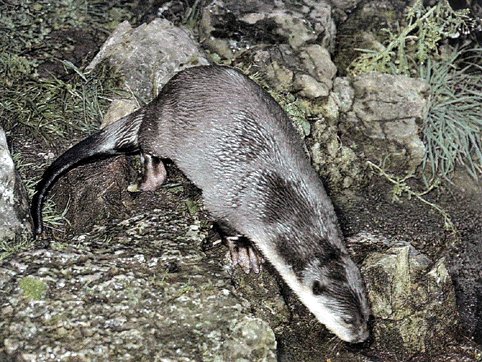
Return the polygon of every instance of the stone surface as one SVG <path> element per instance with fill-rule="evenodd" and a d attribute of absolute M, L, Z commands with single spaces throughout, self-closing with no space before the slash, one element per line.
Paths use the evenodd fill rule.
<path fill-rule="evenodd" d="M 126 84 L 129 91 L 146 103 L 155 97 L 164 84 L 177 72 L 187 67 L 198 65 L 207 65 L 208 62 L 197 44 L 186 29 L 176 26 L 164 19 L 156 19 L 151 22 L 132 29 L 128 22 L 122 22 L 104 44 L 99 52 L 86 69 L 92 69 L 104 59 L 108 59 L 111 63 L 119 68 L 125 76 Z"/>
<path fill-rule="evenodd" d="M 375 319 L 373 330 L 374 339 L 379 348 L 386 349 L 392 348 L 393 352 L 406 359 L 414 355 L 428 351 L 435 352 L 447 343 L 454 340 L 456 336 L 457 318 L 457 309 L 453 284 L 447 270 L 444 257 L 434 262 L 418 251 L 407 242 L 391 240 L 371 235 L 362 235 L 358 239 L 365 243 L 375 242 L 379 247 L 385 244 L 385 250 L 381 249 L 375 252 L 369 253 L 362 266 L 362 272 L 366 282 L 373 315 Z"/>
<path fill-rule="evenodd" d="M 18 242 L 30 238 L 31 234 L 31 229 L 29 211 L 28 197 L 25 189 L 16 170 L 14 162 L 10 154 L 4 130 L 0 126 L 0 249 L 3 249 L 3 245 L 13 244 L 11 242 Z"/>
<path fill-rule="evenodd" d="M 131 98 L 132 99 L 114 99 L 111 103 L 108 110 L 105 114 L 102 121 L 101 128 L 103 128 L 108 125 L 131 113 L 140 108 L 139 104 L 136 100 Z"/>
<path fill-rule="evenodd" d="M 402 76 L 374 73 L 369 73 L 358 76 L 353 80 L 354 98 L 352 109 L 347 115 L 344 121 L 345 125 L 355 131 L 359 135 L 355 135 L 357 143 L 368 158 L 384 164 L 387 168 L 410 173 L 414 171 L 422 162 L 425 152 L 425 148 L 420 138 L 421 126 L 428 95 L 428 86 L 423 81 Z"/>
<path fill-rule="evenodd" d="M 137 361 L 141 360 L 210 361 L 236 360 L 257 361 L 275 361 L 276 344 L 273 332 L 266 322 L 251 316 L 251 303 L 235 294 L 229 274 L 218 258 L 202 253 L 199 243 L 204 236 L 196 224 L 188 224 L 180 206 L 167 214 L 160 208 L 120 222 L 113 222 L 97 228 L 91 233 L 78 236 L 68 244 L 53 242 L 50 249 L 41 249 L 19 253 L 14 259 L 0 263 L 0 342 L 0 360 L 51 361 L 94 360 Z"/>
<path fill-rule="evenodd" d="M 245 50 L 253 46 L 280 44 L 288 44 L 295 50 L 306 44 L 314 42 L 329 49 L 333 48 L 335 33 L 335 25 L 331 17 L 331 8 L 328 3 L 311 0 L 305 0 L 295 3 L 279 1 L 269 2 L 256 0 L 245 2 L 241 2 L 234 0 L 215 0 L 203 9 L 199 28 L 203 42 L 208 48 L 227 59 L 232 59 Z"/>
<path fill-rule="evenodd" d="M 362 179 L 364 175 L 360 166 L 360 160 L 358 155 L 348 145 L 343 143 L 337 135 L 339 131 L 337 126 L 325 119 L 319 119 L 314 123 L 312 135 L 313 142 L 310 149 L 312 157 L 312 162 L 316 170 L 324 175 L 328 175 L 327 179 L 332 186 L 336 185 L 338 189 L 350 189 Z"/>
<path fill-rule="evenodd" d="M 332 81 L 338 71 L 334 63 L 332 62 L 330 54 L 327 49 L 317 44 L 312 44 L 301 49 L 299 56 L 305 70 L 323 86 L 325 92 L 324 92 L 323 96 L 327 96 L 333 85 Z"/>
<path fill-rule="evenodd" d="M 332 6 L 333 8 L 346 11 L 355 8 L 360 2 L 361 4 L 361 0 L 329 0 L 329 2 Z"/>

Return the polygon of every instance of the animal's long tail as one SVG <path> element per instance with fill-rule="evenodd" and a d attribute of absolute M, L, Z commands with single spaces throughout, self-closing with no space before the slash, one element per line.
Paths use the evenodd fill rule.
<path fill-rule="evenodd" d="M 31 212 L 34 224 L 34 235 L 36 236 L 42 233 L 43 229 L 42 209 L 46 195 L 55 182 L 61 175 L 81 162 L 96 157 L 113 156 L 119 154 L 134 152 L 139 151 L 138 138 L 138 132 L 143 119 L 143 111 L 139 110 L 117 121 L 96 133 L 81 141 L 69 149 L 55 160 L 46 170 L 36 187 L 36 191 L 32 199 Z"/>

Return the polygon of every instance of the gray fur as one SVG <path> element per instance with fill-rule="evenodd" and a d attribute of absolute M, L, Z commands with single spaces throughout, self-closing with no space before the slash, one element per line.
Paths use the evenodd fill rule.
<path fill-rule="evenodd" d="M 352 342 L 359 342 L 367 338 L 368 304 L 359 270 L 350 259 L 345 248 L 332 204 L 327 195 L 320 180 L 305 154 L 299 137 L 286 114 L 274 100 L 255 83 L 234 69 L 226 67 L 208 66 L 187 69 L 173 77 L 162 90 L 158 98 L 138 112 L 111 126 L 91 137 L 90 144 L 103 142 L 105 147 L 95 146 L 99 149 L 130 150 L 139 148 L 141 152 L 159 158 L 173 160 L 192 182 L 202 189 L 205 206 L 217 220 L 249 238 L 272 264 L 318 319 L 342 339 Z M 54 168 L 47 171 L 44 178 L 51 180 L 40 187 L 39 193 L 44 195 L 59 174 L 56 170 L 62 163 L 62 155 Z M 42 206 L 34 205 L 31 210 L 38 213 Z M 77 151 L 80 161 L 83 151 L 81 146 Z M 41 216 L 37 215 L 40 225 L 41 231 Z M 43 196 L 37 202 L 42 203 Z"/>

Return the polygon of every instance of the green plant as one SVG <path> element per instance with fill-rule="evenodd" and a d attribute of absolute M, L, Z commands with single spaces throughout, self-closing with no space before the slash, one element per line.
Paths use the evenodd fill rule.
<path fill-rule="evenodd" d="M 366 50 L 349 66 L 352 75 L 372 71 L 415 76 L 422 78 L 430 85 L 431 89 L 423 122 L 423 136 L 426 152 L 422 166 L 424 173 L 423 177 L 427 187 L 436 183 L 441 179 L 449 179 L 455 168 L 457 163 L 461 165 L 476 179 L 480 176 L 482 169 L 482 148 L 480 136 L 482 129 L 482 109 L 481 48 L 452 51 L 445 45 L 445 55 L 440 50 L 441 41 L 457 37 L 462 33 L 468 33 L 475 22 L 470 18 L 468 9 L 454 11 L 446 0 L 440 1 L 436 6 L 425 8 L 421 0 L 417 0 L 407 12 L 406 19 L 407 25 L 397 33 L 389 33 L 387 44 L 378 51 Z"/>
<path fill-rule="evenodd" d="M 436 204 L 425 199 L 424 196 L 433 190 L 438 185 L 434 184 L 422 192 L 415 191 L 408 185 L 407 180 L 415 176 L 411 174 L 404 177 L 400 177 L 392 175 L 386 172 L 383 167 L 375 164 L 370 161 L 367 161 L 367 165 L 381 176 L 382 176 L 392 184 L 393 184 L 392 193 L 391 191 L 393 201 L 399 201 L 404 195 L 410 200 L 412 197 L 429 206 L 439 213 L 442 217 L 444 222 L 444 228 L 448 231 L 455 233 L 457 232 L 448 212 Z"/>
<path fill-rule="evenodd" d="M 8 240 L 8 241 L 4 239 L 0 240 L 0 262 L 5 259 L 12 255 L 24 250 L 29 249 L 33 244 L 33 240 L 25 236 L 14 240 Z"/>
<path fill-rule="evenodd" d="M 378 50 L 356 49 L 363 53 L 353 61 L 348 70 L 353 75 L 374 71 L 393 74 L 418 75 L 418 67 L 429 59 L 439 59 L 439 45 L 442 40 L 458 37 L 462 33 L 467 33 L 474 25 L 474 20 L 470 18 L 468 9 L 454 11 L 446 0 L 440 1 L 434 7 L 426 8 L 421 0 L 417 0 L 408 10 L 405 18 L 407 25 L 396 33 L 392 33 L 389 29 L 384 29 L 388 36 L 385 46 Z"/>
<path fill-rule="evenodd" d="M 55 48 L 67 47 L 67 44 L 52 42 L 52 33 L 73 28 L 95 28 L 101 33 L 110 33 L 119 22 L 132 17 L 128 9 L 137 5 L 135 4 L 124 4 L 116 6 L 113 2 L 108 2 L 101 0 L 60 0 L 56 1 L 42 0 L 25 0 L 21 1 L 0 1 L 0 27 L 2 31 L 2 37 L 0 37 L 0 53 L 7 51 L 18 54 L 28 54 L 34 59 L 49 58 Z"/>
<path fill-rule="evenodd" d="M 182 22 L 185 26 L 191 29 L 195 28 L 201 16 L 201 13 L 202 9 L 200 5 L 201 1 L 199 0 L 195 0 L 192 6 L 187 8 L 186 12 L 183 17 Z"/>
<path fill-rule="evenodd" d="M 481 64 L 482 47 L 477 49 L 456 51 L 442 61 L 433 61 L 429 58 L 426 63 L 420 67 L 420 75 L 430 86 L 430 96 L 428 100 L 426 115 L 423 126 L 423 135 L 426 151 L 423 162 L 424 178 L 427 185 L 433 184 L 439 177 L 447 179 L 453 172 L 457 163 L 462 166 L 476 179 L 482 174 L 482 143 L 481 139 L 482 127 L 482 68 Z M 456 61 L 463 58 L 461 62 Z"/>
<path fill-rule="evenodd" d="M 0 58 L 0 123 L 8 131 L 14 128 L 21 128 L 28 134 L 49 140 L 60 137 L 66 138 L 77 132 L 87 133 L 91 131 L 102 117 L 102 110 L 107 108 L 111 98 L 114 94 L 119 93 L 119 83 L 120 75 L 114 72 L 112 68 L 106 65 L 102 65 L 92 72 L 84 73 L 69 62 L 63 62 L 65 67 L 73 70 L 76 75 L 67 81 L 56 78 L 46 79 L 40 79 L 32 73 L 33 64 L 25 58 L 7 53 L 1 53 Z"/>

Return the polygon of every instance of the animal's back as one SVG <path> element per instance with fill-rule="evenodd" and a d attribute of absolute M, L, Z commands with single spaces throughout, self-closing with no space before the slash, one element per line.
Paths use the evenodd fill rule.
<path fill-rule="evenodd" d="M 297 205 L 280 205 L 284 199 L 291 199 L 294 195 L 273 194 L 274 188 L 282 192 L 293 192 L 292 187 L 300 194 L 295 197 L 309 203 L 313 200 L 313 205 L 298 205 L 306 214 L 309 209 L 315 215 L 321 199 L 321 206 L 331 208 L 331 203 L 324 205 L 322 200 L 327 199 L 320 181 L 310 165 L 307 157 L 304 153 L 300 138 L 286 114 L 274 100 L 255 83 L 232 68 L 211 66 L 191 68 L 174 77 L 163 90 L 159 98 L 146 111 L 146 121 L 143 125 L 139 136 L 145 152 L 164 158 L 171 158 L 185 174 L 202 190 L 206 205 L 216 218 L 226 221 L 239 231 L 252 237 L 254 233 L 263 233 L 266 229 L 266 221 L 270 217 L 268 208 L 286 209 L 296 213 Z M 242 230 L 249 225 L 250 231 Z M 155 130 L 156 138 L 151 134 Z"/>

